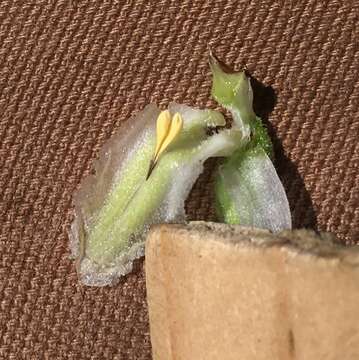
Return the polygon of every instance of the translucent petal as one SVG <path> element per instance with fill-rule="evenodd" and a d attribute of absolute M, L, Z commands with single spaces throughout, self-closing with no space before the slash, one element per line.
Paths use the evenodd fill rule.
<path fill-rule="evenodd" d="M 291 229 L 291 218 L 289 206 L 285 191 L 281 182 L 271 161 L 264 151 L 260 148 L 256 148 L 248 151 L 243 154 L 241 161 L 237 162 L 236 166 L 232 165 L 225 165 L 220 168 L 218 174 L 220 183 L 222 187 L 221 192 L 225 191 L 227 202 L 222 208 L 224 212 L 223 216 L 228 219 L 233 218 L 233 208 L 235 211 L 235 222 L 243 225 L 268 229 L 273 232 L 277 232 L 286 229 Z M 226 214 L 227 210 L 232 213 Z"/>
<path fill-rule="evenodd" d="M 220 113 L 210 110 L 200 110 L 177 104 L 172 104 L 169 109 L 172 115 L 178 111 L 183 119 L 183 131 L 161 156 L 149 179 L 146 182 L 146 173 L 155 148 L 155 125 L 159 110 L 153 105 L 148 106 L 140 114 L 126 122 L 126 129 L 121 128 L 118 134 L 114 135 L 105 146 L 97 163 L 96 174 L 85 180 L 76 198 L 76 216 L 72 227 L 73 249 L 75 255 L 79 257 L 79 270 L 82 281 L 88 285 L 105 285 L 114 283 L 119 276 L 128 273 L 132 268 L 133 260 L 143 255 L 144 239 L 152 224 L 166 222 L 180 222 L 185 220 L 184 202 L 195 181 L 203 169 L 203 163 L 208 157 L 230 155 L 237 147 L 242 135 L 238 131 L 224 130 L 212 136 L 207 135 L 207 126 L 224 125 L 224 118 Z"/>

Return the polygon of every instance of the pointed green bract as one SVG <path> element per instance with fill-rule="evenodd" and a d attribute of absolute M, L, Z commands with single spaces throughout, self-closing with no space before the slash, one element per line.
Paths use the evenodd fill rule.
<path fill-rule="evenodd" d="M 220 220 L 230 224 L 239 224 L 270 229 L 275 232 L 282 229 L 291 228 L 291 220 L 289 206 L 284 189 L 270 159 L 273 155 L 273 148 L 269 135 L 260 118 L 255 115 L 253 108 L 253 94 L 250 82 L 244 71 L 231 73 L 224 70 L 219 62 L 215 57 L 211 56 L 210 63 L 213 76 L 212 93 L 217 102 L 231 112 L 233 119 L 233 128 L 241 129 L 243 136 L 243 141 L 239 142 L 236 151 L 224 161 L 218 170 L 215 179 L 215 194 L 217 214 Z"/>
<path fill-rule="evenodd" d="M 253 96 L 249 78 L 246 76 L 245 71 L 229 73 L 224 70 L 217 59 L 213 56 L 210 57 L 210 65 L 213 77 L 212 88 L 212 95 L 217 102 L 226 108 L 231 111 L 235 125 L 242 131 L 244 139 L 250 136 L 250 127 L 253 121 L 255 121 L 256 116 L 253 110 L 252 101 L 253 103 Z"/>

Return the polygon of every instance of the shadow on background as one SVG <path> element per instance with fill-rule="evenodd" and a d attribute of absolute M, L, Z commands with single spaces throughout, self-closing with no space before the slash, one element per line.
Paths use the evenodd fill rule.
<path fill-rule="evenodd" d="M 275 164 L 276 169 L 286 191 L 292 215 L 293 228 L 300 228 L 304 227 L 313 229 L 317 232 L 317 220 L 312 201 L 309 193 L 306 188 L 303 180 L 296 166 L 285 154 L 281 140 L 279 139 L 273 126 L 268 119 L 269 115 L 274 109 L 276 102 L 276 94 L 274 90 L 271 86 L 266 86 L 249 74 L 250 77 L 254 95 L 253 105 L 255 113 L 260 117 L 267 128 L 274 146 Z"/>

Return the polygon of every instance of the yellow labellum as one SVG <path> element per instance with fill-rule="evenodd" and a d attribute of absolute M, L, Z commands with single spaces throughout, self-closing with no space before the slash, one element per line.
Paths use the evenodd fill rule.
<path fill-rule="evenodd" d="M 146 179 L 148 179 L 152 172 L 161 154 L 163 153 L 179 134 L 183 126 L 183 120 L 180 114 L 176 113 L 171 119 L 171 113 L 167 110 L 160 113 L 157 119 L 157 136 L 156 147 L 154 155 L 151 161 L 150 165 Z"/>
<path fill-rule="evenodd" d="M 159 150 L 157 151 L 156 151 L 154 160 L 155 164 L 157 162 L 159 157 L 174 140 L 177 137 L 181 130 L 183 126 L 183 120 L 180 114 L 176 113 L 173 117 L 172 121 L 171 122 L 169 130 L 166 137 L 163 140 L 161 146 L 159 146 Z M 159 139 L 157 139 L 158 143 Z"/>

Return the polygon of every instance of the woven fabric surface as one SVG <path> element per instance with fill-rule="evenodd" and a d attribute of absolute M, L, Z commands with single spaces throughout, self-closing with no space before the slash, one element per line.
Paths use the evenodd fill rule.
<path fill-rule="evenodd" d="M 358 241 L 359 148 L 358 89 L 359 47 L 359 1 L 314 0 L 290 1 L 247 0 L 231 1 L 188 0 L 132 1 L 95 0 L 89 1 L 19 1 L 1 0 L 0 5 L 0 251 L 0 359 L 150 359 L 151 353 L 145 294 L 144 263 L 140 259 L 134 271 L 113 288 L 85 288 L 78 284 L 74 262 L 69 259 L 67 228 L 72 218 L 71 196 L 82 178 L 91 171 L 91 165 L 104 141 L 130 116 L 150 102 L 155 102 L 164 107 L 173 100 L 195 106 L 217 106 L 210 98 L 210 74 L 207 61 L 209 44 L 221 59 L 238 69 L 246 66 L 257 82 L 255 104 L 257 112 L 269 121 L 269 128 L 275 142 L 277 168 L 287 191 L 296 227 L 307 226 L 335 233 L 341 241 L 351 245 Z M 210 162 L 192 192 L 186 208 L 191 219 L 214 219 L 209 180 L 214 162 Z"/>

